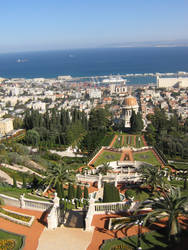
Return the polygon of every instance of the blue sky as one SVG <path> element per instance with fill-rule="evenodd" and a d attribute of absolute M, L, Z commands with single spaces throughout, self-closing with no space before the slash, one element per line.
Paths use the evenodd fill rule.
<path fill-rule="evenodd" d="M 116 44 L 126 42 L 177 40 L 188 39 L 188 0 L 29 0 L 0 0 L 0 30 L 1 34 L 0 43 L 0 52 L 17 51 L 42 50 L 55 49 L 78 48 L 98 47 L 110 44 Z"/>

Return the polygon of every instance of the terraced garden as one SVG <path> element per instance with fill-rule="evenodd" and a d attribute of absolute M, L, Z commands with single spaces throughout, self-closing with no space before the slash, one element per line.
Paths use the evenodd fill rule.
<path fill-rule="evenodd" d="M 34 195 L 29 194 L 30 191 L 32 191 L 28 189 L 24 189 L 9 187 L 4 187 L 0 186 L 0 194 L 2 194 L 16 198 L 20 198 L 20 194 L 21 196 L 24 192 L 25 194 L 25 198 L 31 199 L 33 200 L 48 201 L 48 199 L 42 197 L 38 197 Z"/>
<path fill-rule="evenodd" d="M 154 154 L 152 150 L 148 150 L 146 151 L 138 152 L 134 152 L 133 155 L 134 160 L 137 161 L 141 161 L 154 165 L 159 165 L 161 164 L 158 160 Z"/>
<path fill-rule="evenodd" d="M 115 152 L 107 150 L 104 150 L 98 157 L 94 163 L 95 166 L 97 166 L 107 162 L 116 161 L 120 160 L 121 156 L 121 152 Z"/>
<path fill-rule="evenodd" d="M 137 148 L 144 147 L 144 144 L 142 136 L 138 135 L 134 135 L 127 134 L 123 135 L 119 135 L 116 139 L 115 143 L 113 145 L 114 148 L 129 147 L 135 147 Z"/>
<path fill-rule="evenodd" d="M 141 246 L 143 250 L 156 249 L 164 249 L 168 247 L 168 243 L 165 236 L 162 234 L 157 233 L 159 232 L 153 231 L 151 232 L 149 232 L 142 235 L 141 240 Z M 137 249 L 138 245 L 138 236 L 136 235 L 134 236 L 118 239 L 106 240 L 100 249 L 103 250 L 114 250 L 123 249 L 132 250 Z"/>

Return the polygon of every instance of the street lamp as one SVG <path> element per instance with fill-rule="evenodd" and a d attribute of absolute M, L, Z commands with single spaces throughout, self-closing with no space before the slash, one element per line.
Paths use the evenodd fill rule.
<path fill-rule="evenodd" d="M 141 230 L 143 223 L 143 221 L 139 218 L 136 222 L 136 223 L 138 226 L 138 237 L 137 250 L 142 250 L 141 243 Z"/>

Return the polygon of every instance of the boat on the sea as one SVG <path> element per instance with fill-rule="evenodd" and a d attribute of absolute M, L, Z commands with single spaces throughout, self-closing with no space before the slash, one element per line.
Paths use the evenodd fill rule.
<path fill-rule="evenodd" d="M 20 58 L 15 61 L 18 63 L 24 63 L 28 61 L 27 59 L 22 59 Z"/>

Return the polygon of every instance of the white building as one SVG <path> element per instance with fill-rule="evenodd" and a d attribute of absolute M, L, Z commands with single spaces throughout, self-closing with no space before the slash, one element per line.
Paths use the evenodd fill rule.
<path fill-rule="evenodd" d="M 188 86 L 188 77 L 184 77 L 172 78 L 161 77 L 157 76 L 157 87 L 160 88 L 167 88 L 172 87 L 183 88 L 187 88 Z"/>
<path fill-rule="evenodd" d="M 102 95 L 101 90 L 97 89 L 89 89 L 89 96 L 91 99 L 94 98 L 101 98 Z"/>
<path fill-rule="evenodd" d="M 115 76 L 111 76 L 109 79 L 105 79 L 101 82 L 109 85 L 110 92 L 111 94 L 116 93 L 118 94 L 127 93 L 126 79 L 124 79 L 119 76 L 113 77 Z"/>
<path fill-rule="evenodd" d="M 37 110 L 46 111 L 46 103 L 41 102 L 37 102 L 35 103 L 30 107 L 33 107 L 34 110 Z"/>
<path fill-rule="evenodd" d="M 2 117 L 0 120 L 0 133 L 1 135 L 5 135 L 11 131 L 13 130 L 13 119 L 9 118 L 3 119 Z"/>
<path fill-rule="evenodd" d="M 125 128 L 129 128 L 131 127 L 130 120 L 132 115 L 132 111 L 135 111 L 136 115 L 138 112 L 139 107 L 136 99 L 136 98 L 130 95 L 129 96 L 125 98 L 124 102 L 123 111 L 123 117 L 124 123 Z"/>

